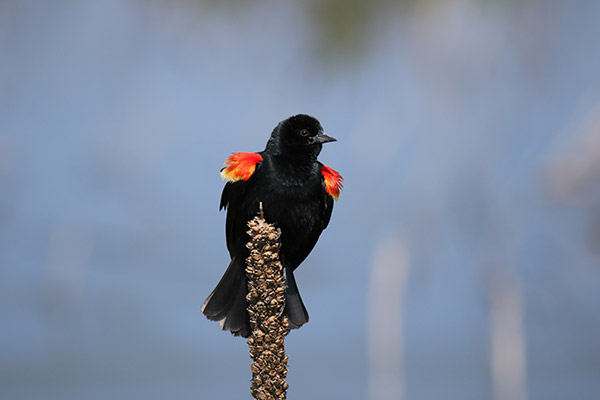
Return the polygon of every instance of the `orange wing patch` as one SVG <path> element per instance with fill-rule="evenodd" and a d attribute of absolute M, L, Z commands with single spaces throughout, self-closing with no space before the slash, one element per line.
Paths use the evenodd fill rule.
<path fill-rule="evenodd" d="M 247 181 L 254 172 L 257 164 L 263 160 L 262 155 L 255 153 L 247 153 L 240 152 L 232 154 L 225 163 L 226 166 L 220 172 L 222 179 L 230 182 L 235 182 L 241 180 Z"/>
<path fill-rule="evenodd" d="M 324 165 L 321 165 L 321 169 L 325 184 L 326 188 L 326 192 L 336 200 L 340 199 L 339 198 L 340 192 L 343 187 L 343 179 L 341 175 L 336 171 Z"/>

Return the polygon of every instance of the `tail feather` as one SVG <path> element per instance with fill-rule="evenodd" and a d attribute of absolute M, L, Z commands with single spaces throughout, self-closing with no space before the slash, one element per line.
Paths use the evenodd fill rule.
<path fill-rule="evenodd" d="M 230 310 L 226 317 L 219 322 L 220 328 L 224 330 L 229 330 L 235 336 L 249 337 L 252 333 L 249 320 L 249 316 L 247 310 L 248 304 L 246 298 L 247 290 L 245 280 L 243 284 L 239 286 Z"/>
<path fill-rule="evenodd" d="M 293 273 L 290 269 L 284 267 L 284 277 L 286 281 L 286 303 L 284 311 L 285 314 L 288 318 L 290 329 L 297 329 L 309 320 L 309 316 L 301 298 Z"/>
<path fill-rule="evenodd" d="M 218 321 L 221 329 L 230 331 L 235 336 L 249 337 L 252 333 L 247 310 L 248 304 L 246 299 L 247 287 L 244 265 L 239 263 L 236 257 L 234 257 L 225 273 L 213 291 L 204 302 L 201 307 L 201 311 L 209 320 Z M 288 318 L 290 329 L 296 329 L 309 321 L 309 316 L 300 296 L 293 273 L 290 268 L 284 268 L 284 276 L 286 283 L 286 299 L 284 313 Z"/>
<path fill-rule="evenodd" d="M 218 321 L 222 330 L 229 330 L 236 336 L 240 335 L 246 337 L 250 334 L 249 318 L 247 313 L 246 288 L 246 280 L 243 263 L 241 265 L 235 256 L 231 261 L 225 273 L 213 291 L 204 302 L 200 309 L 209 320 Z"/>

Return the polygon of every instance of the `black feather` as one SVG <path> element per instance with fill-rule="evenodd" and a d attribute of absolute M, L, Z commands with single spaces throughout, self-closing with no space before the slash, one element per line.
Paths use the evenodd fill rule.
<path fill-rule="evenodd" d="M 220 321 L 221 327 L 245 338 L 251 333 L 246 308 L 246 280 L 243 261 L 249 256 L 246 244 L 249 240 L 247 222 L 256 216 L 259 210 L 259 202 L 262 202 L 266 221 L 273 224 L 281 230 L 280 258 L 285 270 L 287 288 L 285 312 L 292 328 L 297 328 L 307 322 L 309 317 L 298 290 L 293 273 L 309 254 L 315 245 L 321 233 L 329 223 L 333 207 L 333 199 L 327 193 L 318 157 L 323 143 L 316 142 L 315 137 L 322 133 L 322 127 L 315 118 L 305 115 L 297 115 L 281 122 L 274 129 L 264 151 L 260 152 L 262 159 L 249 179 L 226 183 L 221 197 L 220 209 L 227 209 L 226 228 L 227 245 L 232 261 L 220 282 L 202 306 L 202 311 L 209 319 Z"/>

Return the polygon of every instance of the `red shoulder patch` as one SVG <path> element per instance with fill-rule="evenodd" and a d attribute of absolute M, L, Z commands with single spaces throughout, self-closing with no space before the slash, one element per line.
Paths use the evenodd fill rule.
<path fill-rule="evenodd" d="M 255 170 L 257 164 L 263 160 L 262 155 L 255 153 L 249 153 L 239 152 L 237 153 L 233 153 L 226 161 L 224 165 L 227 165 L 220 172 L 222 179 L 231 182 L 242 180 L 246 181 L 251 177 Z"/>
<path fill-rule="evenodd" d="M 336 171 L 324 165 L 321 165 L 321 171 L 324 178 L 327 194 L 331 195 L 335 200 L 339 199 L 340 192 L 343 187 L 343 179 L 341 175 Z"/>

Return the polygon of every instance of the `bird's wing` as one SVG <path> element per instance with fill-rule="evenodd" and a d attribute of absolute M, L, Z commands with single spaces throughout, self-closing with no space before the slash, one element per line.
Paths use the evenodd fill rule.
<path fill-rule="evenodd" d="M 220 204 L 220 209 L 228 209 L 226 221 L 226 234 L 228 250 L 232 255 L 240 244 L 232 242 L 235 237 L 234 233 L 236 217 L 239 209 L 239 205 L 243 198 L 249 183 L 251 182 L 256 169 L 259 168 L 263 158 L 260 153 L 233 153 L 225 163 L 226 167 L 223 168 L 220 173 L 222 178 L 227 181 L 222 193 Z"/>
<path fill-rule="evenodd" d="M 327 227 L 331 217 L 334 200 L 338 200 L 340 192 L 343 187 L 343 178 L 338 172 L 320 163 L 321 171 L 323 179 L 324 201 L 324 205 L 322 217 L 323 223 L 323 230 Z"/>
<path fill-rule="evenodd" d="M 264 159 L 260 153 L 253 153 L 239 152 L 237 153 L 232 153 L 224 163 L 225 167 L 221 169 L 220 174 L 223 179 L 230 182 L 236 182 L 241 180 L 246 181 L 251 177 L 255 170 L 257 165 Z"/>
<path fill-rule="evenodd" d="M 223 180 L 227 181 L 221 197 L 220 209 L 224 209 L 227 208 L 232 199 L 241 193 L 246 186 L 245 183 L 250 179 L 257 167 L 261 162 L 263 158 L 260 153 L 234 153 L 225 161 L 225 167 L 221 169 L 220 174 Z"/>

